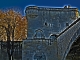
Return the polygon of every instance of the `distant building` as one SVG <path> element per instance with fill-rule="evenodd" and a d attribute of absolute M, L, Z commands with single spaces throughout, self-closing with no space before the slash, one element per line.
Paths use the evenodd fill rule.
<path fill-rule="evenodd" d="M 46 37 L 49 37 L 49 35 L 54 33 L 54 34 L 58 33 L 57 34 L 67 26 L 73 21 L 77 18 L 78 18 L 78 9 L 77 8 L 73 8 L 69 6 L 64 6 L 64 8 L 59 8 L 55 7 L 57 8 L 52 7 L 54 8 L 44 7 L 32 6 L 28 6 L 27 8 L 26 6 L 26 11 L 25 11 L 27 19 L 28 19 L 28 37 L 32 37 L 32 35 L 33 35 L 35 30 L 38 29 L 44 30 L 42 31 L 45 33 Z"/>

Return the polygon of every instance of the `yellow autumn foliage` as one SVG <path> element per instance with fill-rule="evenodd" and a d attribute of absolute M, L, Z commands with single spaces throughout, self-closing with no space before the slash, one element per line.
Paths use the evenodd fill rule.
<path fill-rule="evenodd" d="M 11 33 L 9 34 L 10 35 L 10 40 L 13 40 L 14 39 L 14 41 L 20 41 L 27 38 L 27 20 L 25 16 L 22 16 L 20 13 L 16 12 L 13 10 L 10 9 L 10 10 L 7 11 L 2 11 L 0 10 L 0 40 L 7 41 L 7 37 L 9 37 L 7 36 L 8 35 L 8 33 Z M 13 31 L 14 31 L 14 34 L 13 34 Z M 12 38 L 12 36 L 14 37 Z M 13 35 L 12 35 L 13 34 Z M 14 36 L 13 36 L 14 35 Z"/>

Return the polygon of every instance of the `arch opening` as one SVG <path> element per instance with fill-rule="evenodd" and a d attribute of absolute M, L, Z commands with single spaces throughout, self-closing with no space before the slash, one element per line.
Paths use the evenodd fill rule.
<path fill-rule="evenodd" d="M 46 55 L 44 53 L 40 52 L 36 53 L 34 56 L 34 60 L 46 60 Z"/>
<path fill-rule="evenodd" d="M 74 42 L 71 47 L 69 52 L 66 58 L 66 60 L 80 60 L 80 35 Z"/>

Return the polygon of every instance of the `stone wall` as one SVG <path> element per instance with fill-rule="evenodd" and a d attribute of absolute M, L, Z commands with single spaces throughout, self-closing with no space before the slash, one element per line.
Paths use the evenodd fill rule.
<path fill-rule="evenodd" d="M 30 37 L 31 39 L 34 34 L 36 29 L 40 29 L 44 31 L 44 34 L 46 38 L 48 38 L 50 34 L 59 34 L 64 28 L 72 23 L 77 17 L 76 16 L 76 12 L 78 12 L 77 8 L 50 8 L 40 7 L 34 6 L 30 6 L 26 8 L 26 16 L 28 20 L 28 39 Z"/>
<path fill-rule="evenodd" d="M 57 48 L 56 42 L 57 41 L 55 41 L 51 43 L 49 43 L 49 40 L 44 40 L 46 39 L 42 40 L 27 40 L 23 41 L 23 44 L 22 49 L 23 47 L 22 52 L 22 60 L 38 60 L 36 59 L 41 60 L 43 59 L 44 60 L 57 60 L 57 50 L 56 46 Z"/>

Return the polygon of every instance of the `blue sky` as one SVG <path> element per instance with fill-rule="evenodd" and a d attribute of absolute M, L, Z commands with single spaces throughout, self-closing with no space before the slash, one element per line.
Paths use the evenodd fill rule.
<path fill-rule="evenodd" d="M 68 4 L 72 6 L 77 7 L 80 11 L 80 1 L 78 0 L 0 0 L 0 9 L 4 8 L 8 8 L 13 7 L 19 8 L 23 11 L 25 7 L 25 6 L 30 5 L 35 5 L 42 6 L 46 6 L 59 7 L 63 7 L 63 6 Z"/>

